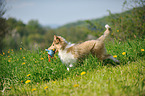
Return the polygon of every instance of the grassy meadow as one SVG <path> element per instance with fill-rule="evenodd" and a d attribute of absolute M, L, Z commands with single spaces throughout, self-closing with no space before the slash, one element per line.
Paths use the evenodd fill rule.
<path fill-rule="evenodd" d="M 121 62 L 120 64 L 115 64 L 113 61 L 109 60 L 100 61 L 96 58 L 90 55 L 89 57 L 85 59 L 82 63 L 78 64 L 79 66 L 74 68 L 67 72 L 66 66 L 62 64 L 56 53 L 55 58 L 51 59 L 51 62 L 48 62 L 47 53 L 45 50 L 40 49 L 31 51 L 26 49 L 22 47 L 17 51 L 10 49 L 4 51 L 0 56 L 0 90 L 0 94 L 5 96 L 9 95 L 12 96 L 19 95 L 28 96 L 32 95 L 37 96 L 35 95 L 48 96 L 71 96 L 69 95 L 76 96 L 104 96 L 108 95 L 119 96 L 141 96 L 145 95 L 145 50 L 144 52 L 145 46 L 145 39 L 137 39 L 132 40 L 128 40 L 125 42 L 116 40 L 112 41 L 106 42 L 106 48 L 109 54 L 111 54 Z"/>
<path fill-rule="evenodd" d="M 123 9 L 127 9 L 129 10 L 121 13 L 112 14 L 108 9 L 109 15 L 101 18 L 89 20 L 85 20 L 67 24 L 59 27 L 55 29 L 53 29 L 48 26 L 42 26 L 38 20 L 31 20 L 26 24 L 22 21 L 11 17 L 7 19 L 3 17 L 6 10 L 0 10 L 1 15 L 0 18 L 0 82 L 0 96 L 65 96 L 145 96 L 145 22 L 145 0 L 124 0 Z M 48 54 L 44 49 L 50 46 L 52 42 L 54 34 L 59 35 L 63 37 L 68 41 L 76 43 L 82 42 L 91 39 L 101 36 L 105 30 L 104 25 L 110 24 L 112 31 L 109 37 L 106 41 L 105 45 L 107 50 L 109 54 L 111 54 L 120 61 L 120 64 L 117 64 L 110 60 L 99 61 L 98 59 L 90 55 L 82 62 L 77 64 L 78 66 L 67 71 L 66 66 L 62 64 L 57 54 L 55 54 L 55 58 L 51 59 L 51 62 L 48 62 Z M 2 6 L 1 9 L 6 9 Z M 3 5 L 3 2 L 0 4 Z"/>

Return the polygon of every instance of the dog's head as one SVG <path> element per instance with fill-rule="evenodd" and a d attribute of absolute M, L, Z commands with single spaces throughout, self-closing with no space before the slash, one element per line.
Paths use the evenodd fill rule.
<path fill-rule="evenodd" d="M 67 42 L 63 37 L 54 35 L 54 39 L 52 45 L 47 49 L 49 50 L 56 49 L 57 51 L 62 50 L 66 47 L 67 43 Z"/>

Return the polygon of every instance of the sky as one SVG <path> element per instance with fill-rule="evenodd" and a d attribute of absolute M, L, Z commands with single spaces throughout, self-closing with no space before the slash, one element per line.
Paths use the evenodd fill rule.
<path fill-rule="evenodd" d="M 12 17 L 16 18 L 17 20 L 21 20 L 25 23 L 29 23 L 27 22 L 33 19 L 34 20 L 38 20 L 40 24 L 45 25 L 59 25 L 61 26 L 68 23 L 75 22 L 79 20 L 83 20 L 94 19 L 109 15 L 109 12 L 106 10 L 110 10 L 113 13 L 119 13 L 123 11 L 123 7 L 122 7 L 124 0 L 6 0 L 6 6 L 7 10 L 4 16 L 5 17 L 7 18 Z"/>

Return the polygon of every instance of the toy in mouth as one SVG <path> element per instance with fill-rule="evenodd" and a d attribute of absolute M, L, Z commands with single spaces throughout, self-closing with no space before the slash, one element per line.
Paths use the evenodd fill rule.
<path fill-rule="evenodd" d="M 54 57 L 54 56 L 56 49 L 52 49 L 52 50 L 45 49 L 47 52 L 48 50 L 48 54 L 50 57 Z"/>

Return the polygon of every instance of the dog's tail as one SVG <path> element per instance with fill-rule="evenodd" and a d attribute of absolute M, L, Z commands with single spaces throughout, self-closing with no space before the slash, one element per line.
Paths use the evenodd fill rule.
<path fill-rule="evenodd" d="M 104 41 L 106 37 L 110 34 L 111 30 L 111 28 L 107 23 L 105 26 L 106 30 L 102 36 L 98 38 L 100 41 Z"/>

